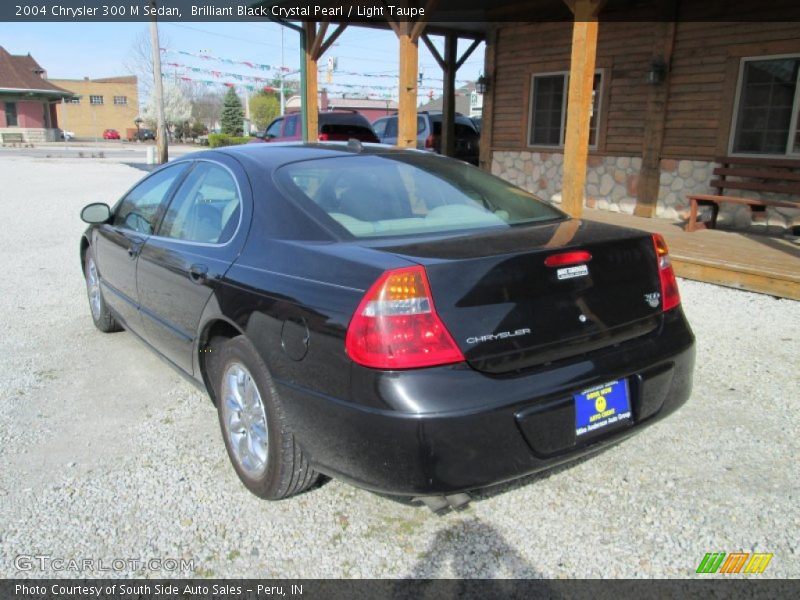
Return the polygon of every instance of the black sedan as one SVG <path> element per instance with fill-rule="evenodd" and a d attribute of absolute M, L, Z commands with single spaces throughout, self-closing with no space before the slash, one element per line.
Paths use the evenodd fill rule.
<path fill-rule="evenodd" d="M 606 447 L 675 411 L 691 394 L 695 340 L 681 308 L 678 289 L 665 243 L 658 235 L 574 219 L 520 189 L 467 164 L 419 151 L 404 151 L 354 142 L 346 144 L 248 145 L 187 155 L 150 173 L 112 207 L 92 203 L 81 214 L 90 225 L 81 240 L 80 253 L 94 324 L 104 332 L 127 328 L 211 396 L 217 407 L 226 448 L 239 477 L 252 492 L 267 499 L 281 499 L 311 487 L 321 472 L 375 491 L 446 501 L 464 492 L 526 475 Z"/>

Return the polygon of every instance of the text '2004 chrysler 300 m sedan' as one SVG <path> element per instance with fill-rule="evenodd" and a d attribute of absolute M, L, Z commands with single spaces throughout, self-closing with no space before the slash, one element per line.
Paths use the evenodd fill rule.
<path fill-rule="evenodd" d="M 321 472 L 376 491 L 453 503 L 467 491 L 529 474 L 602 448 L 676 410 L 690 395 L 694 360 L 694 338 L 684 316 L 666 245 L 660 236 L 571 218 L 522 190 L 464 163 L 426 153 L 353 143 L 345 144 L 250 145 L 189 155 L 153 171 L 113 206 L 92 204 L 81 215 L 90 224 L 80 244 L 93 321 L 104 332 L 126 327 L 207 392 L 216 404 L 227 450 L 238 476 L 253 493 L 277 500 L 309 488 Z"/>

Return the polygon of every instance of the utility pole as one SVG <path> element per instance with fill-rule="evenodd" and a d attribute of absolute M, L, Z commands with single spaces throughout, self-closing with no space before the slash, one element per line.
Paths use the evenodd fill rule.
<path fill-rule="evenodd" d="M 281 25 L 280 29 L 281 33 L 281 63 L 279 72 L 280 74 L 280 115 L 283 116 L 285 112 L 284 84 L 284 29 Z"/>
<path fill-rule="evenodd" d="M 156 137 L 157 151 L 157 164 L 163 164 L 168 161 L 168 153 L 167 134 L 164 115 L 164 109 L 163 88 L 158 29 L 156 18 L 156 0 L 150 0 L 150 5 L 152 9 L 152 16 L 150 25 L 154 81 L 154 87 L 157 121 L 157 133 Z"/>

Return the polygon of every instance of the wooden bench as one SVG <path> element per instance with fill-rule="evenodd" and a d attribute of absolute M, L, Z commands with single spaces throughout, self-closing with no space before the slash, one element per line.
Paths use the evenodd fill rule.
<path fill-rule="evenodd" d="M 3 132 L 5 133 L 0 133 L 0 138 L 2 138 L 2 144 L 24 144 L 24 138 L 22 133 L 7 133 Z"/>
<path fill-rule="evenodd" d="M 791 208 L 800 209 L 800 160 L 725 157 L 715 159 L 719 165 L 713 172 L 715 178 L 711 180 L 710 186 L 716 189 L 717 194 L 692 194 L 688 196 L 690 203 L 690 215 L 685 231 L 694 231 L 707 228 L 715 228 L 720 205 L 725 202 L 743 205 L 749 205 L 754 215 L 765 212 L 766 207 Z M 767 192 L 783 194 L 797 197 L 797 199 L 781 200 L 724 195 L 725 190 L 744 190 L 750 192 Z M 707 221 L 697 221 L 700 206 L 709 206 L 711 210 L 711 218 Z"/>

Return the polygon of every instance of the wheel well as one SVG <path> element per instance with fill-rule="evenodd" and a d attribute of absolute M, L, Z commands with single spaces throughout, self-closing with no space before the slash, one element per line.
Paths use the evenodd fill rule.
<path fill-rule="evenodd" d="M 215 320 L 207 325 L 202 335 L 198 346 L 199 358 L 199 365 L 204 384 L 212 402 L 216 405 L 217 399 L 213 383 L 215 379 L 217 365 L 215 359 L 215 354 L 221 344 L 242 334 L 238 328 L 224 320 Z"/>

